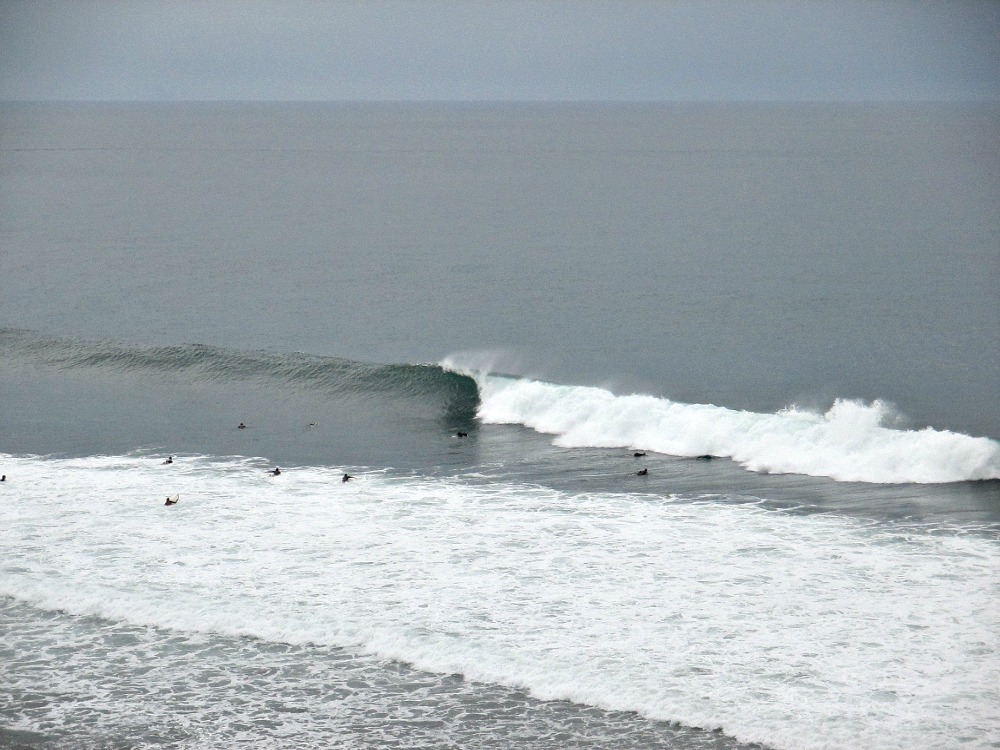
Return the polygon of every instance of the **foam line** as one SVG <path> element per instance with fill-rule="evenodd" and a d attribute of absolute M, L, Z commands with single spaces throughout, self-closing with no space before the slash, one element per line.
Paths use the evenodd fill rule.
<path fill-rule="evenodd" d="M 1 489 L 0 594 L 42 608 L 194 633 L 248 635 L 269 641 L 351 648 L 410 663 L 422 670 L 522 688 L 539 698 L 563 699 L 703 727 L 721 726 L 729 736 L 775 748 L 945 748 L 962 736 L 965 747 L 986 749 L 1000 738 L 998 623 L 995 616 L 1000 551 L 995 534 L 948 533 L 911 523 L 879 523 L 824 514 L 798 515 L 753 506 L 682 497 L 589 493 L 580 495 L 509 483 L 396 477 L 358 471 L 358 481 L 344 484 L 333 468 L 297 467 L 273 479 L 260 462 L 179 457 L 169 470 L 150 457 L 116 456 L 67 460 L 0 456 L 14 482 Z M 164 508 L 163 495 L 180 493 L 179 505 Z"/>
<path fill-rule="evenodd" d="M 826 476 L 837 480 L 877 483 L 940 483 L 1000 479 L 1000 442 L 936 429 L 900 430 L 885 426 L 893 411 L 886 403 L 838 399 L 825 414 L 792 407 L 773 414 L 740 411 L 712 405 L 689 404 L 643 395 L 619 396 L 601 388 L 559 385 L 533 380 L 479 374 L 481 401 L 477 416 L 487 423 L 521 424 L 555 437 L 557 445 L 572 447 L 624 447 L 680 456 L 712 455 L 729 457 L 751 471 Z"/>

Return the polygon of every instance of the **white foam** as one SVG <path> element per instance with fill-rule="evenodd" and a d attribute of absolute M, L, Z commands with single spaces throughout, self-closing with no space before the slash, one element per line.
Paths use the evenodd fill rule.
<path fill-rule="evenodd" d="M 617 396 L 600 388 L 558 385 L 530 380 L 478 375 L 481 393 L 480 419 L 488 423 L 522 424 L 543 433 L 556 435 L 555 443 L 569 447 L 625 447 L 681 456 L 713 455 L 729 457 L 751 471 L 826 476 L 837 480 L 879 483 L 940 483 L 1000 478 L 1000 442 L 935 429 L 901 430 L 884 426 L 892 410 L 884 403 L 837 400 L 825 414 L 790 408 L 774 414 L 753 413 L 709 405 L 688 404 L 642 395 Z"/>
<path fill-rule="evenodd" d="M 541 488 L 364 474 L 346 485 L 334 469 L 301 468 L 269 478 L 262 463 L 179 457 L 167 468 L 154 458 L 124 457 L 58 460 L 5 456 L 0 545 L 0 593 L 43 607 L 195 632 L 247 634 L 274 641 L 350 646 L 411 663 L 421 669 L 525 688 L 540 698 L 561 698 L 704 727 L 722 726 L 729 735 L 777 748 L 943 748 L 966 736 L 965 747 L 985 748 L 1000 740 L 1000 628 L 996 616 L 1000 544 L 988 535 L 923 533 L 920 528 L 873 524 L 830 515 L 803 516 L 744 505 L 633 495 L 571 495 Z M 181 502 L 165 508 L 164 497 L 177 493 Z"/>

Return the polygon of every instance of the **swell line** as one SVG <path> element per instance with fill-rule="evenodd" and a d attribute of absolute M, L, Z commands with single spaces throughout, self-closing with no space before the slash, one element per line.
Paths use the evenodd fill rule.
<path fill-rule="evenodd" d="M 443 405 L 450 416 L 472 420 L 479 403 L 478 385 L 472 377 L 434 364 L 388 364 L 368 363 L 342 358 L 312 355 L 298 352 L 243 351 L 201 344 L 184 344 L 144 347 L 109 341 L 77 340 L 47 337 L 29 330 L 0 328 L 0 349 L 5 355 L 60 369 L 108 369 L 120 372 L 181 373 L 200 381 L 224 382 L 240 380 L 264 380 L 301 390 L 315 390 L 329 395 L 362 394 L 387 397 L 428 399 Z"/>

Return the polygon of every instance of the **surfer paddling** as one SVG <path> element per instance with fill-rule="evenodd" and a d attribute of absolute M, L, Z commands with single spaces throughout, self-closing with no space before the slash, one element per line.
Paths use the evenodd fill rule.
<path fill-rule="evenodd" d="M 278 476 L 282 473 L 281 472 L 280 468 L 276 467 L 274 469 L 268 472 L 267 473 L 273 476 Z"/>
<path fill-rule="evenodd" d="M 173 462 L 173 457 L 171 456 L 162 462 L 165 465 L 174 463 Z"/>
<path fill-rule="evenodd" d="M 637 472 L 637 476 L 647 476 L 648 474 L 648 468 L 644 468 Z"/>
<path fill-rule="evenodd" d="M 355 477 L 346 473 L 344 473 L 342 478 L 342 482 L 345 483 L 352 479 L 356 478 Z"/>
<path fill-rule="evenodd" d="M 165 502 L 165 506 L 171 506 L 177 504 L 179 499 L 179 495 L 172 498 L 168 496 Z"/>

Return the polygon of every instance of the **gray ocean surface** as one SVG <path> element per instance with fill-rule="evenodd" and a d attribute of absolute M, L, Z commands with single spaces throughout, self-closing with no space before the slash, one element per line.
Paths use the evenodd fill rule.
<path fill-rule="evenodd" d="M 689 105 L 7 105 L 0 126 L 2 239 L 0 316 L 9 326 L 142 343 L 200 343 L 242 348 L 264 347 L 378 362 L 434 362 L 459 350 L 493 350 L 504 370 L 559 382 L 647 392 L 686 402 L 770 411 L 795 403 L 825 405 L 837 397 L 889 400 L 913 423 L 998 438 L 997 375 L 1000 370 L 1000 152 L 996 106 L 747 104 Z"/>
<path fill-rule="evenodd" d="M 1000 506 L 1000 107 L 996 104 L 0 104 L 0 470 L 0 695 L 0 747 L 570 747 L 641 748 L 996 747 Z M 163 495 L 181 494 L 177 525 L 163 526 Z M 277 464 L 284 483 L 261 480 Z"/>

